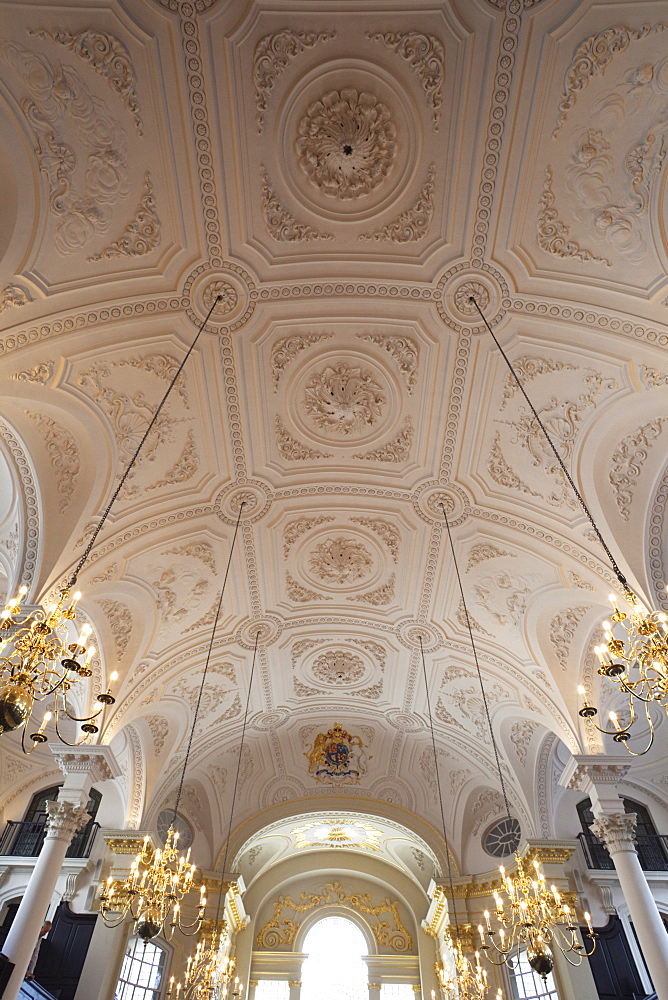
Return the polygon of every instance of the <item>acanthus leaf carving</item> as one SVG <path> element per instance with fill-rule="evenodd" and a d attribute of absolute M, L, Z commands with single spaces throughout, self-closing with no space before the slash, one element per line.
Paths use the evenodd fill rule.
<path fill-rule="evenodd" d="M 271 361 L 272 377 L 275 391 L 277 390 L 280 380 L 286 368 L 300 352 L 321 341 L 333 337 L 332 333 L 321 333 L 319 334 L 294 334 L 281 339 L 274 344 L 271 351 Z"/>
<path fill-rule="evenodd" d="M 314 601 L 331 600 L 331 596 L 320 594 L 300 584 L 288 573 L 286 573 L 286 592 L 289 599 L 297 603 L 310 603 Z"/>
<path fill-rule="evenodd" d="M 92 262 L 122 256 L 133 257 L 146 255 L 158 246 L 161 236 L 161 223 L 156 211 L 153 185 L 150 173 L 146 171 L 145 175 L 142 195 L 133 217 L 125 227 L 120 237 L 112 242 L 104 249 L 95 255 L 88 257 L 88 261 Z"/>
<path fill-rule="evenodd" d="M 409 458 L 414 432 L 411 417 L 406 417 L 403 427 L 395 437 L 385 445 L 362 454 L 355 454 L 353 458 L 371 461 L 400 463 L 405 461 Z"/>
<path fill-rule="evenodd" d="M 493 479 L 497 484 L 509 488 L 513 488 L 532 496 L 539 498 L 540 494 L 535 492 L 525 483 L 520 478 L 512 469 L 505 458 L 501 449 L 500 434 L 496 433 L 494 439 L 488 464 L 488 470 Z"/>
<path fill-rule="evenodd" d="M 61 497 L 59 508 L 61 515 L 66 509 L 70 503 L 81 467 L 79 453 L 75 439 L 71 433 L 51 418 L 42 413 L 26 410 L 25 413 L 43 435 L 47 451 L 56 475 L 57 489 Z"/>
<path fill-rule="evenodd" d="M 650 35 L 664 30 L 668 25 L 660 22 L 654 25 L 646 23 L 637 30 L 621 25 L 609 28 L 584 40 L 577 49 L 565 75 L 564 93 L 559 105 L 559 114 L 553 136 L 558 134 L 569 112 L 575 104 L 577 93 L 585 88 L 593 77 L 603 73 L 614 55 L 626 50 L 632 41 L 637 41 Z"/>
<path fill-rule="evenodd" d="M 131 635 L 133 624 L 133 619 L 129 608 L 125 604 L 112 599 L 107 598 L 98 600 L 106 617 L 114 639 L 117 660 L 121 660 L 127 648 Z"/>
<path fill-rule="evenodd" d="M 301 517 L 291 521 L 286 524 L 283 530 L 283 550 L 286 557 L 297 539 L 302 535 L 313 528 L 321 524 L 330 522 L 334 520 L 334 516 L 321 515 L 311 517 Z"/>
<path fill-rule="evenodd" d="M 416 74 L 423 88 L 428 105 L 432 111 L 433 130 L 438 131 L 442 104 L 442 89 L 445 78 L 445 50 L 442 42 L 435 35 L 414 31 L 405 32 L 367 32 L 367 39 L 382 42 L 409 63 L 410 67 Z"/>
<path fill-rule="evenodd" d="M 281 203 L 271 187 L 267 173 L 262 166 L 260 173 L 262 182 L 261 189 L 262 198 L 261 207 L 263 218 L 269 235 L 278 242 L 299 242 L 315 240 L 329 240 L 333 238 L 333 233 L 321 233 L 305 223 L 298 222 L 295 218 Z"/>
<path fill-rule="evenodd" d="M 379 228 L 370 232 L 360 234 L 357 238 L 361 241 L 390 242 L 397 245 L 418 241 L 427 235 L 433 218 L 434 210 L 434 182 L 436 174 L 435 163 L 429 165 L 427 177 L 414 203 L 394 220 Z"/>
<path fill-rule="evenodd" d="M 552 187 L 553 177 L 551 168 L 547 166 L 545 174 L 545 179 L 539 205 L 540 210 L 537 221 L 538 231 L 538 245 L 546 252 L 557 256 L 563 259 L 570 258 L 586 261 L 605 263 L 609 268 L 611 264 L 609 260 L 595 255 L 590 251 L 580 246 L 576 241 L 568 239 L 569 233 L 569 227 L 559 220 L 555 205 L 555 197 Z"/>
<path fill-rule="evenodd" d="M 389 550 L 392 556 L 393 561 L 396 565 L 398 558 L 398 549 L 401 538 L 400 531 L 392 524 L 379 518 L 361 517 L 352 517 L 351 522 L 368 527 L 378 535 Z"/>
<path fill-rule="evenodd" d="M 406 336 L 400 337 L 390 334 L 380 334 L 362 333 L 357 335 L 358 339 L 380 346 L 391 355 L 403 377 L 407 388 L 408 394 L 412 396 L 417 377 L 419 353 L 417 344 L 413 339 Z"/>
<path fill-rule="evenodd" d="M 140 115 L 140 106 L 130 56 L 126 46 L 116 37 L 100 29 L 88 29 L 74 33 L 63 28 L 48 30 L 29 30 L 29 34 L 42 38 L 49 38 L 55 43 L 63 45 L 91 66 L 101 76 L 107 80 L 113 91 L 119 95 L 129 113 L 133 116 L 139 135 L 143 135 L 143 125 Z"/>
<path fill-rule="evenodd" d="M 32 369 L 20 371 L 9 377 L 14 380 L 46 385 L 50 379 L 53 373 L 54 363 L 51 361 L 37 363 Z"/>
<path fill-rule="evenodd" d="M 334 30 L 319 32 L 305 32 L 286 28 L 278 32 L 270 33 L 259 40 L 255 48 L 253 62 L 253 82 L 255 90 L 256 121 L 258 134 L 263 131 L 265 114 L 267 110 L 269 95 L 277 79 L 293 58 L 308 48 L 312 48 L 319 43 L 333 39 L 337 35 Z"/>
<path fill-rule="evenodd" d="M 313 573 L 324 582 L 339 585 L 353 583 L 364 578 L 370 572 L 373 565 L 372 557 L 363 542 L 341 535 L 320 541 L 310 553 L 309 564 Z"/>
<path fill-rule="evenodd" d="M 388 581 L 371 591 L 361 594 L 349 595 L 347 600 L 362 602 L 374 606 L 383 606 L 389 604 L 395 596 L 395 589 L 396 575 L 392 573 Z"/>
<path fill-rule="evenodd" d="M 17 308 L 25 305 L 34 300 L 29 292 L 19 285 L 15 283 L 8 283 L 0 293 L 0 314 L 9 308 Z"/>
<path fill-rule="evenodd" d="M 313 373 L 306 386 L 303 407 L 319 428 L 340 436 L 358 432 L 374 424 L 382 414 L 382 409 L 386 402 L 385 394 L 370 370 L 349 366 L 344 361 Z"/>
<path fill-rule="evenodd" d="M 550 622 L 549 636 L 563 670 L 567 670 L 568 662 L 569 646 L 579 624 L 590 609 L 589 606 L 576 606 L 559 613 Z"/>
<path fill-rule="evenodd" d="M 478 543 L 471 548 L 468 559 L 467 570 L 469 570 L 483 561 L 501 557 L 516 558 L 516 554 L 499 548 L 491 543 Z"/>
<path fill-rule="evenodd" d="M 278 414 L 275 421 L 277 447 L 280 454 L 283 458 L 294 461 L 311 460 L 321 458 L 329 458 L 334 457 L 330 454 L 321 452 L 305 445 L 293 438 L 284 426 Z"/>
<path fill-rule="evenodd" d="M 640 478 L 643 466 L 648 457 L 651 446 L 661 433 L 663 425 L 667 418 L 657 418 L 642 425 L 620 441 L 611 458 L 612 468 L 608 474 L 616 504 L 623 519 L 628 521 L 634 490 Z"/>
<path fill-rule="evenodd" d="M 72 66 L 52 65 L 47 59 L 30 52 L 13 42 L 5 42 L 0 49 L 0 54 L 18 73 L 32 96 L 20 102 L 23 112 L 36 138 L 36 152 L 40 167 L 48 180 L 50 211 L 57 220 L 54 241 L 55 250 L 64 255 L 78 253 L 94 236 L 105 233 L 111 220 L 112 206 L 130 192 L 126 133 L 101 100 L 92 95 Z M 73 185 L 78 165 L 74 144 L 83 146 L 86 156 L 83 183 L 77 188 Z"/>

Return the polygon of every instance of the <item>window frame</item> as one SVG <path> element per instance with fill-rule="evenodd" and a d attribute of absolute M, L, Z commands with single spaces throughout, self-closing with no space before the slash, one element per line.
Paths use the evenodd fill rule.
<path fill-rule="evenodd" d="M 143 940 L 136 935 L 130 934 L 127 940 L 113 993 L 113 1000 L 162 1000 L 168 987 L 169 973 L 173 951 L 165 942 L 158 940 L 147 941 L 145 949 Z M 160 983 L 157 987 L 144 986 L 140 983 L 134 983 L 129 980 L 122 980 L 123 971 L 127 958 L 133 959 L 143 964 L 143 957 L 150 946 L 163 955 Z M 131 993 L 126 990 L 122 993 L 119 988 L 127 985 Z M 145 991 L 142 998 L 135 991 Z"/>
<path fill-rule="evenodd" d="M 530 971 L 538 981 L 538 986 L 543 988 L 543 993 L 520 994 L 517 988 L 517 981 L 514 974 L 514 969 L 507 963 L 504 970 L 506 980 L 505 991 L 510 1000 L 560 1000 L 560 990 L 556 968 L 553 968 L 551 975 L 553 984 L 552 988 L 545 987 L 541 978 L 536 972 Z M 526 955 L 527 948 L 518 946 L 512 953 L 511 960 L 517 960 L 522 954 Z M 530 970 L 521 973 L 523 982 Z"/>

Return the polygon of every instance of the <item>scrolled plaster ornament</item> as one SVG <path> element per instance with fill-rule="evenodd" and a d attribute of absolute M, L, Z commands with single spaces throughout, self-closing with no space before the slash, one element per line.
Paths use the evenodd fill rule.
<path fill-rule="evenodd" d="M 156 211 L 153 185 L 150 173 L 145 172 L 142 195 L 133 217 L 125 227 L 120 237 L 111 243 L 99 253 L 89 257 L 87 261 L 92 262 L 121 256 L 134 257 L 146 255 L 158 246 L 161 236 L 161 223 Z"/>
<path fill-rule="evenodd" d="M 107 619 L 111 631 L 114 638 L 116 657 L 121 660 L 127 648 L 132 633 L 133 619 L 129 608 L 120 602 L 112 599 L 99 599 L 99 603 Z"/>
<path fill-rule="evenodd" d="M 606 67 L 615 55 L 625 51 L 632 42 L 664 30 L 668 25 L 660 22 L 654 25 L 646 23 L 636 30 L 623 25 L 614 26 L 587 38 L 579 45 L 565 74 L 564 92 L 559 105 L 559 113 L 553 137 L 558 134 L 569 112 L 576 103 L 576 94 L 585 88 L 594 77 L 605 72 Z"/>
<path fill-rule="evenodd" d="M 140 107 L 130 55 L 125 45 L 116 37 L 105 31 L 89 29 L 74 33 L 63 28 L 59 29 L 28 31 L 33 35 L 40 38 L 49 38 L 55 43 L 63 45 L 90 65 L 101 76 L 107 80 L 110 86 L 119 96 L 134 119 L 139 135 L 143 135 L 143 125 L 140 115 Z"/>
<path fill-rule="evenodd" d="M 311 603 L 315 601 L 330 600 L 332 599 L 330 595 L 319 594 L 311 589 L 306 587 L 299 583 L 288 573 L 286 573 L 286 593 L 289 599 L 297 603 Z"/>
<path fill-rule="evenodd" d="M 383 606 L 389 604 L 395 596 L 395 587 L 396 577 L 394 572 L 385 584 L 383 584 L 373 590 L 362 594 L 350 595 L 347 600 L 362 602 L 374 606 Z"/>
<path fill-rule="evenodd" d="M 620 441 L 612 456 L 609 478 L 616 504 L 623 519 L 629 520 L 634 490 L 638 483 L 644 464 L 648 457 L 651 446 L 661 433 L 663 425 L 668 418 L 657 418 L 642 425 Z"/>
<path fill-rule="evenodd" d="M 306 175 L 325 195 L 344 200 L 360 197 L 370 193 L 387 175 L 396 154 L 396 129 L 390 117 L 389 109 L 369 93 L 346 88 L 339 91 L 329 91 L 320 100 L 311 104 L 300 122 L 296 146 L 299 164 Z"/>
<path fill-rule="evenodd" d="M 159 756 L 162 752 L 164 748 L 166 740 L 169 734 L 169 724 L 166 718 L 160 715 L 152 715 L 145 718 L 150 730 L 153 742 L 154 753 Z"/>
<path fill-rule="evenodd" d="M 17 308 L 27 304 L 33 300 L 32 295 L 16 283 L 8 283 L 0 293 L 0 314 L 9 308 Z"/>
<path fill-rule="evenodd" d="M 473 280 L 467 280 L 458 285 L 455 289 L 453 298 L 455 306 L 461 314 L 468 316 L 477 315 L 476 305 L 470 301 L 471 297 L 475 298 L 483 312 L 490 303 L 490 294 L 486 285 L 481 282 Z"/>
<path fill-rule="evenodd" d="M 311 552 L 309 558 L 309 567 L 316 577 L 326 583 L 340 585 L 358 582 L 369 574 L 373 566 L 373 559 L 367 548 L 361 541 L 339 535 L 318 543 Z"/>
<path fill-rule="evenodd" d="M 564 259 L 571 258 L 586 262 L 601 262 L 611 267 L 610 261 L 604 258 L 598 257 L 588 250 L 580 246 L 576 241 L 568 239 L 569 233 L 569 227 L 559 220 L 555 205 L 555 198 L 552 186 L 553 179 L 552 170 L 548 165 L 545 172 L 545 179 L 539 205 L 540 210 L 537 219 L 538 245 L 546 252 Z"/>
<path fill-rule="evenodd" d="M 549 632 L 550 640 L 563 670 L 567 670 L 570 643 L 574 636 L 578 626 L 589 610 L 591 610 L 589 606 L 576 606 L 558 614 L 550 621 Z"/>
<path fill-rule="evenodd" d="M 516 554 L 499 548 L 491 543 L 478 543 L 471 548 L 468 559 L 467 570 L 471 569 L 475 566 L 482 562 L 490 559 L 503 557 L 516 558 Z"/>
<path fill-rule="evenodd" d="M 412 395 L 416 383 L 418 368 L 419 352 L 417 343 L 413 339 L 406 336 L 400 337 L 390 334 L 380 334 L 362 333 L 357 335 L 358 339 L 371 343 L 381 347 L 390 354 L 403 377 L 407 388 L 408 394 Z"/>
<path fill-rule="evenodd" d="M 442 42 L 434 35 L 415 31 L 382 33 L 384 32 L 367 32 L 367 38 L 372 41 L 382 42 L 409 63 L 419 80 L 425 93 L 427 104 L 431 108 L 434 132 L 438 130 L 442 104 L 442 89 L 445 77 L 445 50 Z"/>
<path fill-rule="evenodd" d="M 399 245 L 418 241 L 427 235 L 433 218 L 434 210 L 434 182 L 436 174 L 435 164 L 431 164 L 428 170 L 427 178 L 420 191 L 414 203 L 393 221 L 371 232 L 360 234 L 358 238 L 361 241 L 390 242 Z"/>
<path fill-rule="evenodd" d="M 341 362 L 314 373 L 307 382 L 302 405 L 315 424 L 321 429 L 342 436 L 358 433 L 373 425 L 379 419 L 386 401 L 385 395 L 373 372 Z"/>
<path fill-rule="evenodd" d="M 526 719 L 514 723 L 511 728 L 510 733 L 510 740 L 514 748 L 519 761 L 522 766 L 526 766 L 526 761 L 529 745 L 538 726 L 537 722 Z"/>
<path fill-rule="evenodd" d="M 43 385 L 47 384 L 53 374 L 54 362 L 49 361 L 36 364 L 32 369 L 20 371 L 10 376 L 12 380 L 27 382 Z"/>
<path fill-rule="evenodd" d="M 258 134 L 263 131 L 265 114 L 267 110 L 269 96 L 276 80 L 287 67 L 292 59 L 306 49 L 336 37 L 336 32 L 332 30 L 317 33 L 300 31 L 286 28 L 281 31 L 267 34 L 258 41 L 254 52 L 252 77 L 255 90 L 256 121 Z"/>
<path fill-rule="evenodd" d="M 365 453 L 357 453 L 352 457 L 369 461 L 400 463 L 405 461 L 409 458 L 414 434 L 414 430 L 411 417 L 406 417 L 403 427 L 393 439 L 384 445 Z"/>
<path fill-rule="evenodd" d="M 321 524 L 333 521 L 335 517 L 326 515 L 321 515 L 312 517 L 301 517 L 291 521 L 286 524 L 283 530 L 283 550 L 286 557 L 297 539 L 302 535 L 313 528 Z"/>
<path fill-rule="evenodd" d="M 539 498 L 540 494 L 534 491 L 515 473 L 506 460 L 501 448 L 500 436 L 497 432 L 494 439 L 488 463 L 488 470 L 493 480 L 498 484 L 505 487 L 515 489 L 532 496 Z"/>
<path fill-rule="evenodd" d="M 261 172 L 262 185 L 261 190 L 262 198 L 261 207 L 263 218 L 269 235 L 278 242 L 286 242 L 290 243 L 308 241 L 319 239 L 328 240 L 333 238 L 333 234 L 319 232 L 307 224 L 298 222 L 294 217 L 281 203 L 271 187 L 266 171 L 262 167 Z"/>
<path fill-rule="evenodd" d="M 61 515 L 67 508 L 72 498 L 81 466 L 78 448 L 74 436 L 67 430 L 55 421 L 40 412 L 25 410 L 26 414 L 42 434 L 48 454 L 55 472 L 58 492 L 61 496 L 59 507 Z"/>
<path fill-rule="evenodd" d="M 284 426 L 278 414 L 275 421 L 277 447 L 281 456 L 286 459 L 294 461 L 299 461 L 333 457 L 331 453 L 324 453 L 309 447 L 296 440 L 287 430 Z"/>
<path fill-rule="evenodd" d="M 392 524 L 379 518 L 361 517 L 352 517 L 351 522 L 369 528 L 379 536 L 390 552 L 395 565 L 398 559 L 398 549 L 401 538 L 399 530 Z"/>
<path fill-rule="evenodd" d="M 295 334 L 279 339 L 272 347 L 270 360 L 274 390 L 278 390 L 278 385 L 285 370 L 298 354 L 322 340 L 331 338 L 334 334 L 328 333 L 321 333 L 317 334 Z"/>

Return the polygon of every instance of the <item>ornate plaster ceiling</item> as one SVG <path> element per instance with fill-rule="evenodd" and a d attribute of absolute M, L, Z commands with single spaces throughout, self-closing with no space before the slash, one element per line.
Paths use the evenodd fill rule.
<path fill-rule="evenodd" d="M 461 869 L 489 869 L 479 838 L 503 810 L 440 505 L 448 509 L 513 807 L 526 835 L 550 834 L 549 779 L 553 748 L 597 749 L 597 734 L 577 717 L 576 684 L 597 688 L 591 645 L 614 578 L 468 298 L 474 292 L 517 368 L 629 578 L 650 603 L 666 603 L 665 459 L 668 310 L 666 213 L 668 92 L 665 3 L 552 0 L 289 2 L 285 0 L 110 0 L 92 7 L 23 1 L 5 4 L 0 57 L 0 174 L 5 209 L 0 227 L 0 375 L 3 384 L 0 563 L 10 589 L 25 580 L 35 601 L 54 591 L 72 569 L 155 405 L 217 294 L 222 298 L 81 576 L 84 609 L 102 650 L 95 677 L 120 670 L 120 694 L 103 735 L 126 761 L 124 819 L 134 826 L 151 824 L 173 797 L 240 502 L 244 513 L 185 793 L 198 847 L 214 861 L 226 828 L 255 632 L 261 636 L 236 808 L 237 822 L 296 798 L 325 802 L 332 791 L 309 775 L 305 751 L 338 720 L 367 745 L 367 771 L 345 794 L 420 815 L 435 831 L 440 824 L 419 651 L 425 649 L 449 831 Z M 31 781 L 8 739 L 8 802 Z"/>

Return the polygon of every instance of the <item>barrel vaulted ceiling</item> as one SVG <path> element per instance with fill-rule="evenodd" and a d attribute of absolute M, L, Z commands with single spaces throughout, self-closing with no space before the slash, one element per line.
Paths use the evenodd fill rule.
<path fill-rule="evenodd" d="M 125 761 L 124 822 L 147 829 L 174 794 L 240 502 L 242 523 L 187 779 L 184 808 L 212 865 L 224 838 L 256 629 L 262 629 L 236 808 L 239 824 L 292 800 L 327 800 L 333 788 L 314 782 L 304 751 L 337 720 L 366 743 L 367 772 L 345 791 L 353 811 L 412 813 L 438 829 L 436 786 L 418 644 L 424 644 L 450 834 L 460 868 L 485 870 L 479 835 L 504 811 L 440 505 L 448 510 L 513 808 L 527 836 L 554 835 L 550 787 L 554 753 L 601 747 L 577 715 L 577 683 L 598 691 L 591 649 L 614 577 L 468 297 L 474 293 L 512 359 L 628 577 L 648 602 L 665 604 L 668 287 L 667 271 L 668 13 L 664 2 L 567 0 L 195 0 L 107 0 L 86 4 L 5 2 L 0 47 L 0 293 L 3 475 L 0 562 L 10 590 L 25 579 L 36 602 L 66 579 L 179 361 L 217 294 L 221 299 L 81 575 L 82 603 L 103 652 L 95 672 L 120 671 L 119 696 L 102 735 Z M 49 759 L 23 761 L 9 738 L 4 773 L 8 803 L 41 774 Z M 637 780 L 652 790 L 652 763 L 636 768 Z"/>

